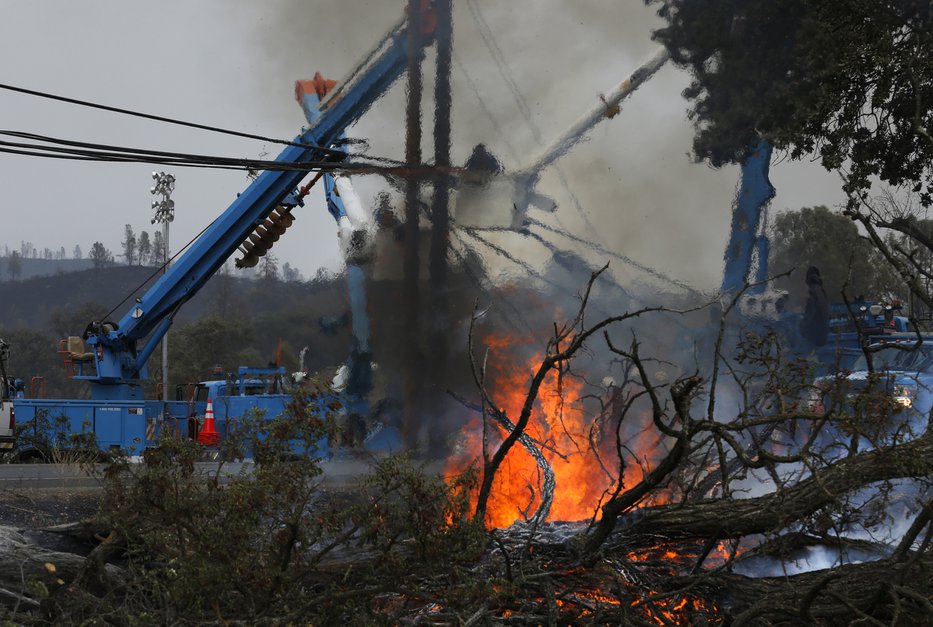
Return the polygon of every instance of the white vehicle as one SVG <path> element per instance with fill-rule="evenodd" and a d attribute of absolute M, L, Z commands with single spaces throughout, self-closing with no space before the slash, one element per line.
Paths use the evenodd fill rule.
<path fill-rule="evenodd" d="M 0 339 L 0 450 L 13 448 L 14 438 L 15 412 L 13 406 L 13 399 L 16 394 L 15 387 L 15 380 L 7 375 L 6 366 L 9 350 L 9 346 L 4 340 Z"/>

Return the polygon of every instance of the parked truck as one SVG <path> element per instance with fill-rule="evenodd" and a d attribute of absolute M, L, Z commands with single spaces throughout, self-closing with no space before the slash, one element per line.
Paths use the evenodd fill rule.
<path fill-rule="evenodd" d="M 268 416 L 279 416 L 300 390 L 281 367 L 254 368 L 241 366 L 235 373 L 218 373 L 213 379 L 177 386 L 173 399 L 99 401 L 92 399 L 65 399 L 21 398 L 17 401 L 19 425 L 26 435 L 17 442 L 16 451 L 20 458 L 40 458 L 45 456 L 45 446 L 73 446 L 93 435 L 93 445 L 105 452 L 116 450 L 137 454 L 150 445 L 164 432 L 176 437 L 194 440 L 209 445 L 217 444 L 240 420 L 257 410 Z M 12 444 L 12 430 L 8 441 Z"/>
<path fill-rule="evenodd" d="M 317 180 L 324 177 L 328 207 L 343 233 L 350 222 L 347 216 L 348 181 L 333 178 L 347 156 L 342 138 L 347 127 L 357 121 L 406 69 L 409 55 L 408 17 L 403 17 L 339 84 L 321 79 L 300 82 L 296 90 L 310 123 L 275 159 L 282 167 L 264 170 L 141 297 L 117 320 L 92 320 L 82 334 L 63 339 L 60 350 L 71 378 L 89 384 L 90 399 L 14 398 L 7 423 L 12 424 L 14 412 L 21 425 L 49 425 L 70 435 L 89 435 L 103 451 L 116 447 L 135 454 L 154 444 L 164 430 L 205 441 L 206 415 L 211 408 L 216 432 L 221 438 L 226 427 L 255 407 L 273 416 L 279 415 L 293 396 L 281 385 L 283 373 L 241 370 L 227 382 L 206 381 L 177 392 L 173 401 L 164 392 L 159 399 L 144 399 L 142 382 L 148 377 L 147 362 L 170 327 L 178 311 L 231 256 L 238 252 L 237 267 L 253 267 L 294 222 L 293 209 L 304 204 L 304 198 Z M 433 41 L 434 16 L 432 2 L 423 0 L 418 55 Z M 302 187 L 303 179 L 316 170 L 319 175 Z M 270 387 L 255 382 L 269 380 L 280 382 Z"/>

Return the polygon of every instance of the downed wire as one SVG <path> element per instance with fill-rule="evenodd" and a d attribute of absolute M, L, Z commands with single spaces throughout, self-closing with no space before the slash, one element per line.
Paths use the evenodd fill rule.
<path fill-rule="evenodd" d="M 694 294 L 698 293 L 696 289 L 684 282 L 673 278 L 663 273 L 656 269 L 638 262 L 630 257 L 609 249 L 595 242 L 581 238 L 564 229 L 547 225 L 544 223 L 532 218 L 526 218 L 527 222 L 532 225 L 562 236 L 578 243 L 583 244 L 603 254 L 609 255 L 624 262 L 645 273 L 683 289 Z"/>
<path fill-rule="evenodd" d="M 539 504 L 534 514 L 528 519 L 536 528 L 545 522 L 550 513 L 553 503 L 556 486 L 555 475 L 550 463 L 543 454 L 541 449 L 545 449 L 566 461 L 568 457 L 546 443 L 535 439 L 523 430 L 518 437 L 518 441 L 522 444 L 538 466 L 543 477 L 541 491 L 539 498 Z M 495 405 L 491 404 L 486 409 L 468 401 L 449 389 L 447 393 L 464 406 L 494 419 L 510 435 L 517 427 L 504 411 L 497 409 Z"/>

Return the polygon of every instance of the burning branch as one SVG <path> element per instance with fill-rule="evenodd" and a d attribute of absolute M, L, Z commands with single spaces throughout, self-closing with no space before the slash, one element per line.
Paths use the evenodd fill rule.
<path fill-rule="evenodd" d="M 492 458 L 484 461 L 482 480 L 477 501 L 474 519 L 482 521 L 485 517 L 486 511 L 496 473 L 506 456 L 525 431 L 531 417 L 533 408 L 544 380 L 551 371 L 571 359 L 593 334 L 615 323 L 635 318 L 650 312 L 671 311 L 663 307 L 649 307 L 620 315 L 606 318 L 592 326 L 585 326 L 585 311 L 594 282 L 608 268 L 608 264 L 599 270 L 592 273 L 581 300 L 581 304 L 574 318 L 560 327 L 556 327 L 554 336 L 548 342 L 545 355 L 532 378 L 521 409 L 520 415 L 513 428 L 497 449 Z M 491 406 L 495 406 L 485 391 L 481 389 L 481 393 Z"/>
<path fill-rule="evenodd" d="M 664 308 L 651 308 L 592 322 L 586 320 L 586 305 L 597 273 L 592 274 L 578 309 L 564 324 L 555 324 L 544 353 L 531 363 L 530 379 L 494 376 L 486 388 L 486 360 L 473 359 L 473 373 L 484 404 L 475 408 L 501 437 L 501 443 L 483 456 L 483 472 L 473 508 L 473 520 L 506 528 L 521 513 L 534 524 L 513 526 L 495 536 L 506 563 L 496 559 L 497 568 L 508 571 L 509 589 L 525 589 L 522 602 L 510 601 L 488 615 L 520 621 L 612 621 L 645 624 L 679 624 L 697 613 L 753 623 L 786 620 L 833 622 L 833 611 L 849 619 L 898 623 L 837 583 L 847 581 L 859 591 L 873 590 L 875 607 L 896 606 L 915 619 L 928 585 L 920 574 L 930 559 L 932 506 L 921 479 L 933 476 L 933 435 L 902 415 L 871 413 L 884 406 L 884 394 L 860 417 L 851 412 L 852 393 L 840 388 L 847 378 L 815 379 L 806 361 L 783 348 L 779 332 L 756 320 L 737 333 L 735 320 L 727 321 L 742 295 L 723 305 L 717 329 L 706 348 L 711 362 L 673 375 L 653 364 L 676 365 L 668 354 L 656 359 L 644 354 L 644 331 L 631 330 L 632 341 L 625 349 L 613 342 L 610 325 Z M 831 579 L 822 574 L 753 579 L 731 572 L 768 559 L 779 565 L 816 546 L 829 550 L 867 552 L 875 556 L 892 556 L 872 569 L 845 565 Z M 845 537 L 857 524 L 869 531 L 896 496 L 902 479 L 919 479 L 917 498 L 923 505 L 903 539 L 857 546 Z M 622 378 L 606 376 L 599 392 L 580 394 L 589 374 L 574 357 L 597 355 L 590 336 L 602 331 L 613 368 L 622 367 Z M 553 507 L 546 487 L 526 505 L 525 483 L 549 462 L 557 481 Z M 595 520 L 561 518 L 585 501 Z M 578 404 L 585 397 L 599 402 L 598 415 L 589 418 Z M 548 507 L 559 513 L 551 519 L 581 521 L 572 525 L 543 524 Z M 511 404 L 500 402 L 514 389 L 522 390 Z M 507 457 L 517 441 L 523 448 L 516 457 Z M 687 331 L 711 326 L 705 318 Z M 878 483 L 889 486 L 863 498 Z M 765 493 L 759 497 L 741 493 L 752 489 Z M 773 593 L 779 601 L 771 604 L 763 595 Z M 744 595 L 741 603 L 731 597 L 734 590 Z M 474 314 L 469 349 L 473 352 Z M 597 488 L 583 494 L 579 485 Z"/>
<path fill-rule="evenodd" d="M 653 423 L 660 432 L 675 439 L 675 444 L 671 450 L 654 469 L 647 473 L 642 481 L 628 490 L 621 492 L 623 485 L 619 482 L 616 493 L 602 507 L 602 515 L 591 535 L 587 540 L 584 550 L 590 564 L 595 558 L 596 552 L 609 536 L 614 528 L 619 517 L 640 502 L 650 493 L 657 489 L 677 468 L 689 449 L 690 439 L 695 431 L 690 418 L 690 400 L 701 383 L 701 378 L 693 376 L 678 380 L 671 387 L 670 394 L 683 428 L 676 430 L 665 424 L 666 412 L 660 402 L 655 387 L 650 381 L 638 352 L 638 344 L 633 340 L 630 351 L 621 351 L 613 345 L 608 334 L 604 334 L 610 350 L 631 360 L 638 370 L 641 381 L 651 402 Z"/>

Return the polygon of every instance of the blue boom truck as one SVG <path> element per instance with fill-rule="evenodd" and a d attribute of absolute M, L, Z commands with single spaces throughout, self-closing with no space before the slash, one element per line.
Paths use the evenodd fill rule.
<path fill-rule="evenodd" d="M 826 303 L 817 326 L 822 326 L 821 332 L 804 334 L 801 329 L 804 316 L 784 311 L 780 303 L 784 295 L 768 294 L 770 241 L 763 227 L 763 217 L 776 192 L 769 179 L 772 147 L 762 139 L 742 163 L 740 186 L 734 202 L 730 235 L 724 259 L 724 270 L 721 293 L 734 295 L 744 290 L 746 304 L 756 304 L 745 309 L 747 323 L 759 314 L 783 337 L 793 352 L 801 356 L 812 355 L 818 374 L 825 374 L 839 368 L 849 368 L 863 353 L 863 347 L 885 341 L 890 335 L 909 332 L 909 319 L 899 314 L 900 304 L 859 301 L 848 305 L 843 303 Z"/>
<path fill-rule="evenodd" d="M 141 382 L 148 377 L 147 361 L 162 339 L 180 308 L 204 286 L 210 277 L 238 250 L 237 267 L 253 267 L 294 221 L 293 209 L 304 204 L 304 197 L 318 178 L 324 178 L 328 207 L 343 232 L 348 223 L 334 175 L 347 155 L 340 150 L 345 129 L 359 119 L 406 69 L 409 50 L 408 18 L 404 16 L 340 83 L 322 80 L 318 74 L 313 81 L 298 81 L 295 92 L 310 123 L 275 159 L 282 169 L 265 169 L 137 301 L 119 321 L 92 321 L 82 335 L 64 339 L 60 348 L 72 378 L 89 383 L 90 399 L 13 398 L 17 424 L 92 436 L 101 450 L 121 449 L 135 455 L 156 444 L 159 434 L 168 429 L 182 437 L 193 437 L 209 443 L 223 437 L 229 426 L 255 407 L 270 416 L 280 415 L 291 398 L 282 369 L 241 369 L 228 380 L 203 382 L 176 395 L 176 400 L 144 398 Z M 418 54 L 433 41 L 434 14 L 431 2 L 424 0 Z M 210 402 L 217 436 L 203 438 L 204 419 Z M 304 187 L 299 187 L 305 177 L 316 169 L 319 175 Z"/>

